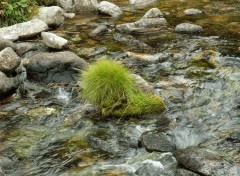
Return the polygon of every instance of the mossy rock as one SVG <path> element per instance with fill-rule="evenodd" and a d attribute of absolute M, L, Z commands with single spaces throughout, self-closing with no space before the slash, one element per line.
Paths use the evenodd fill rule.
<path fill-rule="evenodd" d="M 193 56 L 191 60 L 191 64 L 192 66 L 196 66 L 201 67 L 214 69 L 214 68 L 218 67 L 219 63 L 218 56 L 219 58 L 219 53 L 215 51 L 211 50 L 206 50 Z"/>
<path fill-rule="evenodd" d="M 82 98 L 99 107 L 102 111 L 102 116 L 134 116 L 138 115 L 156 113 L 160 113 L 166 110 L 163 100 L 159 97 L 149 93 L 144 93 L 136 84 L 133 78 L 128 70 L 122 65 L 120 63 L 109 60 L 100 60 L 89 66 L 89 68 L 82 73 L 81 78 L 83 83 L 82 92 Z"/>

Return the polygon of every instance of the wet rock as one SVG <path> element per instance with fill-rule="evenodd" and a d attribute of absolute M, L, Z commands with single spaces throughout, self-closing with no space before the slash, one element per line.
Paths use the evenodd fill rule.
<path fill-rule="evenodd" d="M 218 156 L 203 149 L 202 149 L 195 147 L 192 147 L 184 149 L 180 149 L 174 152 L 174 155 L 178 162 L 186 168 L 194 172 L 196 172 L 203 175 L 220 176 L 230 175 L 233 176 L 238 176 L 240 172 L 240 165 L 232 163 L 229 162 L 223 159 Z"/>
<path fill-rule="evenodd" d="M 161 54 L 158 53 L 153 55 L 145 53 L 140 53 L 129 52 L 125 53 L 130 57 L 141 61 L 150 62 L 155 62 L 159 60 L 161 55 Z"/>
<path fill-rule="evenodd" d="M 97 0 L 77 0 L 73 1 L 75 2 L 73 6 L 74 11 L 77 12 L 86 12 L 97 11 L 97 4 L 98 4 Z"/>
<path fill-rule="evenodd" d="M 23 64 L 27 70 L 29 80 L 33 80 L 47 83 L 54 82 L 69 82 L 76 81 L 77 77 L 75 77 L 79 72 L 81 70 L 87 67 L 89 65 L 84 60 L 73 53 L 66 51 L 62 52 L 48 53 L 39 53 L 31 57 L 27 58 L 23 60 Z"/>
<path fill-rule="evenodd" d="M 64 13 L 64 18 L 67 19 L 73 19 L 75 17 L 75 13 Z"/>
<path fill-rule="evenodd" d="M 109 15 L 113 17 L 117 17 L 121 15 L 123 13 L 121 9 L 116 5 L 107 1 L 103 1 L 97 5 L 97 8 L 99 12 L 105 14 Z"/>
<path fill-rule="evenodd" d="M 164 30 L 166 30 L 167 22 L 165 18 L 163 18 L 155 17 L 154 19 L 152 13 L 156 11 L 155 7 L 154 10 L 150 9 L 145 15 L 146 16 L 136 22 L 130 23 L 120 24 L 116 26 L 116 29 L 121 32 L 124 33 L 146 33 L 159 31 Z M 156 15 L 159 16 L 159 15 L 160 14 Z"/>
<path fill-rule="evenodd" d="M 58 5 L 62 8 L 67 12 L 71 11 L 71 10 L 73 6 L 73 0 L 58 0 Z"/>
<path fill-rule="evenodd" d="M 0 28 L 0 37 L 1 37 L 8 40 L 17 40 L 20 38 L 25 38 L 34 36 L 48 29 L 48 25 L 43 21 L 39 19 L 33 19 L 33 20 L 21 23 L 16 24 L 11 26 Z"/>
<path fill-rule="evenodd" d="M 187 23 L 182 23 L 178 25 L 177 25 L 175 29 L 175 32 L 180 33 L 185 33 L 189 34 L 194 33 L 198 33 L 204 30 L 203 29 L 201 26 L 193 24 Z"/>
<path fill-rule="evenodd" d="M 60 37 L 55 34 L 48 32 L 43 32 L 42 31 L 41 36 L 43 40 L 43 43 L 47 45 L 48 47 L 56 49 L 62 49 L 67 46 L 68 42 L 69 41 L 65 39 L 61 37 Z"/>
<path fill-rule="evenodd" d="M 14 52 L 12 48 L 8 47 L 6 48 L 0 52 L 0 71 L 6 74 L 6 75 L 10 75 L 10 74 L 14 73 L 15 70 L 19 65 L 21 61 L 18 55 Z"/>
<path fill-rule="evenodd" d="M 81 57 L 88 58 L 93 57 L 97 55 L 102 54 L 106 52 L 106 48 L 102 47 L 95 47 L 91 48 L 80 48 L 76 50 L 76 54 Z"/>
<path fill-rule="evenodd" d="M 8 47 L 11 47 L 14 51 L 16 47 L 16 44 L 9 40 L 4 39 L 0 37 L 0 51 Z"/>
<path fill-rule="evenodd" d="M 130 0 L 130 4 L 134 6 L 140 7 L 144 6 L 149 5 L 157 1 L 158 0 Z"/>
<path fill-rule="evenodd" d="M 141 142 L 146 149 L 147 151 L 151 152 L 153 151 L 168 152 L 174 151 L 176 147 L 175 145 L 169 137 L 164 133 L 160 133 L 146 132 L 141 135 Z"/>
<path fill-rule="evenodd" d="M 113 35 L 115 40 L 123 44 L 130 46 L 136 46 L 141 48 L 148 47 L 148 45 L 147 44 L 136 39 L 132 36 L 130 35 L 123 35 L 119 33 L 117 33 Z"/>
<path fill-rule="evenodd" d="M 10 95 L 15 92 L 19 85 L 19 81 L 18 81 L 17 77 L 12 78 L 8 78 L 4 73 L 0 71 L 0 98 L 3 98 L 8 96 L 9 95 Z"/>
<path fill-rule="evenodd" d="M 188 9 L 183 12 L 187 15 L 193 15 L 200 14 L 203 12 L 201 10 L 193 8 L 189 9 Z"/>
<path fill-rule="evenodd" d="M 143 17 L 144 18 L 159 18 L 163 17 L 163 13 L 157 8 L 153 8 L 149 10 Z"/>
<path fill-rule="evenodd" d="M 174 174 L 177 176 L 201 176 L 193 172 L 183 169 L 177 169 L 176 173 Z"/>
<path fill-rule="evenodd" d="M 101 35 L 108 32 L 107 26 L 105 25 L 98 25 L 97 28 L 96 28 L 92 31 L 89 33 L 90 38 L 91 37 L 95 37 L 99 35 Z"/>
<path fill-rule="evenodd" d="M 142 166 L 141 166 L 136 170 L 135 174 L 139 176 L 151 176 L 164 175 L 164 168 L 162 164 L 160 162 L 148 160 L 146 160 L 142 162 Z"/>
<path fill-rule="evenodd" d="M 204 51 L 199 53 L 193 56 L 191 60 L 192 65 L 198 66 L 198 67 L 215 68 L 219 65 L 219 53 L 215 51 L 211 50 L 206 50 Z"/>
<path fill-rule="evenodd" d="M 52 6 L 50 7 L 41 7 L 39 10 L 39 11 L 38 15 L 33 18 L 35 18 L 40 19 L 46 23 L 49 27 L 57 27 L 63 24 L 65 19 L 64 17 L 64 13 L 63 9 L 59 8 L 61 7 L 56 6 Z"/>
<path fill-rule="evenodd" d="M 30 51 L 37 50 L 37 48 L 34 44 L 25 42 L 23 43 L 17 43 L 16 46 L 16 53 L 20 56 L 22 56 L 26 53 Z"/>
<path fill-rule="evenodd" d="M 55 112 L 56 114 L 56 109 L 48 107 L 39 107 L 31 109 L 26 112 L 26 115 L 32 118 L 37 118 L 41 117 L 50 116 L 54 114 Z"/>

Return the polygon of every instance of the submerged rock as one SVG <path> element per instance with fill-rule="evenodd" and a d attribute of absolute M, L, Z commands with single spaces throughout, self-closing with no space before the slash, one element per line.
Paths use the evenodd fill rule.
<path fill-rule="evenodd" d="M 165 18 L 159 18 L 160 14 L 160 12 L 159 11 L 156 16 L 155 10 L 156 12 L 156 8 L 152 9 L 150 9 L 144 16 L 143 18 L 137 21 L 132 23 L 128 23 L 117 25 L 116 28 L 119 31 L 123 33 L 144 33 L 160 31 L 166 29 L 167 25 L 167 22 Z"/>
<path fill-rule="evenodd" d="M 32 80 L 48 83 L 55 82 L 67 82 L 76 81 L 76 74 L 78 74 L 80 70 L 85 69 L 88 65 L 88 63 L 84 61 L 84 60 L 73 53 L 72 53 L 68 51 L 63 51 L 65 52 L 45 53 L 39 53 L 29 58 L 27 58 L 23 60 L 23 64 L 27 70 L 28 77 L 31 81 Z"/>
<path fill-rule="evenodd" d="M 178 25 L 177 25 L 175 29 L 175 32 L 180 33 L 197 33 L 203 31 L 203 28 L 201 26 L 193 24 L 187 23 L 182 23 Z"/>
<path fill-rule="evenodd" d="M 97 0 L 75 0 L 73 6 L 74 11 L 77 12 L 86 12 L 97 11 L 97 4 L 98 4 Z"/>
<path fill-rule="evenodd" d="M 90 35 L 88 36 L 92 37 L 96 37 L 97 36 L 108 32 L 108 29 L 106 25 L 101 25 L 103 24 L 99 25 L 98 24 L 97 28 L 96 28 L 88 34 Z"/>
<path fill-rule="evenodd" d="M 101 3 L 97 5 L 97 8 L 99 12 L 105 14 L 109 15 L 113 17 L 117 17 L 121 15 L 123 13 L 121 9 L 116 5 L 112 3 L 106 1 L 102 1 Z"/>
<path fill-rule="evenodd" d="M 21 23 L 20 23 L 10 26 L 2 28 L 0 28 L 0 37 L 1 37 L 8 40 L 17 40 L 20 38 L 25 38 L 34 36 L 48 29 L 48 25 L 43 21 L 39 19 L 33 19 L 33 20 Z"/>
<path fill-rule="evenodd" d="M 0 52 L 0 71 L 6 74 L 7 75 L 8 75 L 12 74 L 19 65 L 21 61 L 18 55 L 14 52 L 12 48 L 8 47 L 6 48 Z"/>
<path fill-rule="evenodd" d="M 203 12 L 202 11 L 198 9 L 192 8 L 193 9 L 188 9 L 183 12 L 187 15 L 191 15 L 202 14 Z"/>
<path fill-rule="evenodd" d="M 218 156 L 203 149 L 202 149 L 195 147 L 191 147 L 184 149 L 180 149 L 174 152 L 174 155 L 178 162 L 186 168 L 194 172 L 195 172 L 199 173 L 203 175 L 220 176 L 230 175 L 233 176 L 238 176 L 240 172 L 240 165 L 232 163 L 229 162 L 223 159 Z"/>
<path fill-rule="evenodd" d="M 10 95 L 15 92 L 19 85 L 19 81 L 18 81 L 17 77 L 9 78 L 2 72 L 0 70 L 0 98 L 3 98 L 8 96 L 9 95 Z"/>
<path fill-rule="evenodd" d="M 56 49 L 62 49 L 67 46 L 68 42 L 69 41 L 65 39 L 61 37 L 60 37 L 55 34 L 48 32 L 43 32 L 42 31 L 41 36 L 43 40 L 43 43 L 47 45 L 48 47 Z"/>

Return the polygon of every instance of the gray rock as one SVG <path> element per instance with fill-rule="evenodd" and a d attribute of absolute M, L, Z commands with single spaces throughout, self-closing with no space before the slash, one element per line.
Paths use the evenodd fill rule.
<path fill-rule="evenodd" d="M 201 176 L 193 172 L 183 169 L 177 169 L 176 174 L 174 175 L 179 176 Z"/>
<path fill-rule="evenodd" d="M 134 6 L 140 7 L 149 5 L 157 1 L 158 0 L 130 0 L 130 4 Z"/>
<path fill-rule="evenodd" d="M 160 133 L 146 132 L 141 135 L 141 142 L 147 151 L 151 152 L 154 151 L 167 152 L 171 152 L 175 150 L 176 148 L 175 144 L 172 141 L 166 134 L 162 133 Z"/>
<path fill-rule="evenodd" d="M 96 28 L 88 34 L 90 35 L 88 36 L 95 37 L 97 36 L 108 32 L 107 26 L 105 25 L 98 25 L 97 28 Z"/>
<path fill-rule="evenodd" d="M 84 60 L 73 53 L 68 51 L 63 51 L 65 52 L 45 53 L 39 53 L 29 58 L 24 59 L 23 62 L 23 66 L 27 69 L 28 79 L 47 83 L 56 82 L 69 82 L 76 81 L 77 77 L 75 76 L 79 74 L 79 71 L 87 67 L 88 63 L 84 61 Z"/>
<path fill-rule="evenodd" d="M 59 8 L 61 7 L 56 6 L 53 6 L 49 7 L 43 7 L 39 8 L 39 13 L 34 18 L 40 19 L 45 22 L 48 26 L 53 27 L 57 27 L 63 24 L 65 19 L 64 17 L 64 13 L 63 9 Z"/>
<path fill-rule="evenodd" d="M 43 40 L 43 43 L 47 45 L 48 47 L 56 49 L 62 49 L 67 46 L 68 42 L 69 41 L 65 39 L 61 37 L 60 37 L 55 34 L 48 32 L 43 32 L 42 31 L 41 36 Z"/>
<path fill-rule="evenodd" d="M 149 46 L 147 44 L 136 39 L 133 36 L 129 35 L 123 35 L 119 33 L 116 33 L 113 35 L 115 40 L 125 45 L 132 46 L 136 46 L 141 48 L 145 48 Z"/>
<path fill-rule="evenodd" d="M 97 0 L 75 0 L 75 2 L 73 6 L 74 11 L 77 12 L 88 12 L 97 11 L 97 7 L 98 3 Z"/>
<path fill-rule="evenodd" d="M 240 174 L 240 165 L 238 164 L 231 163 L 223 159 L 218 156 L 203 149 L 202 149 L 195 147 L 191 147 L 184 149 L 180 149 L 174 152 L 174 155 L 178 162 L 182 165 L 187 169 L 200 174 L 208 176 L 208 175 L 215 176 L 227 176 L 225 175 L 232 176 L 239 176 Z"/>
<path fill-rule="evenodd" d="M 21 56 L 28 52 L 28 51 L 37 50 L 37 48 L 34 44 L 25 42 L 23 43 L 17 43 L 16 46 L 16 53 L 20 56 Z"/>
<path fill-rule="evenodd" d="M 203 31 L 203 28 L 201 26 L 193 24 L 187 23 L 182 23 L 178 25 L 177 25 L 175 29 L 175 32 L 180 33 L 191 33 L 189 34 L 193 33 L 197 33 Z"/>
<path fill-rule="evenodd" d="M 58 0 L 58 5 L 62 8 L 67 12 L 70 12 L 72 10 L 73 4 L 73 0 Z"/>
<path fill-rule="evenodd" d="M 20 38 L 25 38 L 34 36 L 48 29 L 48 25 L 43 21 L 39 19 L 33 19 L 33 20 L 21 23 L 20 23 L 10 26 L 2 28 L 0 28 L 0 37 L 1 37 L 8 40 L 16 40 Z"/>
<path fill-rule="evenodd" d="M 12 48 L 8 47 L 6 48 L 0 52 L 0 71 L 6 74 L 7 75 L 8 75 L 12 74 L 19 65 L 21 61 L 18 55 L 14 52 Z"/>
<path fill-rule="evenodd" d="M 16 44 L 9 40 L 4 39 L 0 37 L 0 51 L 8 47 L 10 47 L 15 50 L 16 48 Z"/>
<path fill-rule="evenodd" d="M 123 13 L 121 9 L 116 5 L 112 3 L 106 1 L 102 1 L 101 3 L 97 5 L 97 8 L 99 12 L 105 14 L 109 15 L 113 17 L 117 17 L 121 15 Z"/>
<path fill-rule="evenodd" d="M 131 75 L 135 81 L 138 86 L 144 91 L 147 92 L 151 92 L 153 90 L 153 86 L 149 83 L 143 78 L 139 75 L 135 74 L 131 74 Z"/>
<path fill-rule="evenodd" d="M 18 81 L 17 77 L 12 78 L 8 78 L 4 73 L 0 71 L 0 98 L 3 98 L 8 96 L 9 95 L 10 95 L 15 92 L 19 85 L 19 81 Z"/>
<path fill-rule="evenodd" d="M 158 16 L 161 16 L 161 12 L 159 9 L 155 8 L 151 9 L 138 21 L 132 23 L 128 23 L 117 25 L 116 28 L 119 31 L 125 33 L 138 33 L 153 32 L 160 31 L 166 29 L 167 25 L 167 22 L 165 18 L 161 18 Z"/>
<path fill-rule="evenodd" d="M 187 15 L 191 15 L 202 14 L 202 11 L 198 9 L 192 8 L 193 9 L 188 9 L 183 12 Z"/>
<path fill-rule="evenodd" d="M 148 160 L 145 161 L 141 163 L 143 163 L 142 166 L 141 166 L 136 170 L 135 174 L 138 176 L 154 176 L 165 175 L 164 171 L 164 167 L 163 166 L 160 162 Z"/>

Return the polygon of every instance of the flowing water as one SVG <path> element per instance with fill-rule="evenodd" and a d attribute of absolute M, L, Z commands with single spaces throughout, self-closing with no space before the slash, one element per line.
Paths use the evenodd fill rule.
<path fill-rule="evenodd" d="M 141 175 L 141 171 L 146 165 L 150 165 L 159 170 L 152 170 L 153 174 L 161 170 L 164 175 L 174 175 L 177 164 L 171 153 L 147 152 L 139 141 L 140 135 L 146 131 L 155 130 L 163 130 L 161 118 L 165 117 L 171 121 L 166 133 L 174 137 L 177 148 L 185 148 L 189 146 L 198 146 L 206 148 L 229 160 L 240 163 L 239 137 L 234 137 L 240 133 L 240 69 L 240 0 L 234 0 L 161 0 L 146 8 L 136 9 L 130 6 L 126 0 L 111 0 L 124 9 L 124 15 L 119 19 L 113 19 L 97 14 L 79 14 L 73 19 L 66 21 L 65 25 L 54 31 L 71 40 L 70 50 L 77 53 L 81 52 L 81 56 L 90 62 L 104 55 L 108 55 L 114 59 L 120 61 L 133 72 L 141 76 L 153 85 L 155 93 L 163 97 L 168 107 L 167 111 L 162 115 L 150 115 L 132 118 L 106 118 L 100 117 L 93 106 L 81 101 L 78 85 L 64 85 L 58 84 L 46 85 L 38 83 L 32 83 L 27 98 L 16 94 L 0 102 L 0 165 L 4 168 L 6 175 L 15 176 L 30 176 L 37 175 L 41 176 L 54 175 L 68 176 L 93 175 Z M 143 35 L 133 35 L 137 39 L 145 43 L 150 47 L 142 48 L 133 45 L 123 44 L 114 40 L 113 34 L 115 34 L 114 25 L 127 22 L 133 22 L 139 19 L 152 7 L 158 7 L 163 13 L 168 22 L 168 32 Z M 214 69 L 207 69 L 189 64 L 192 56 L 205 49 L 218 51 L 220 65 Z M 174 33 L 174 27 L 181 22 L 189 22 L 201 25 L 205 31 L 201 34 L 197 35 L 186 35 Z M 88 37 L 88 33 L 100 23 L 106 24 L 110 30 L 108 34 L 94 38 Z M 157 55 L 161 58 L 154 61 L 144 61 L 138 58 L 127 57 L 127 52 L 137 52 L 141 55 Z M 184 9 L 196 8 L 204 11 L 204 14 L 186 17 L 183 13 Z M 96 53 L 91 52 L 93 46 Z"/>

